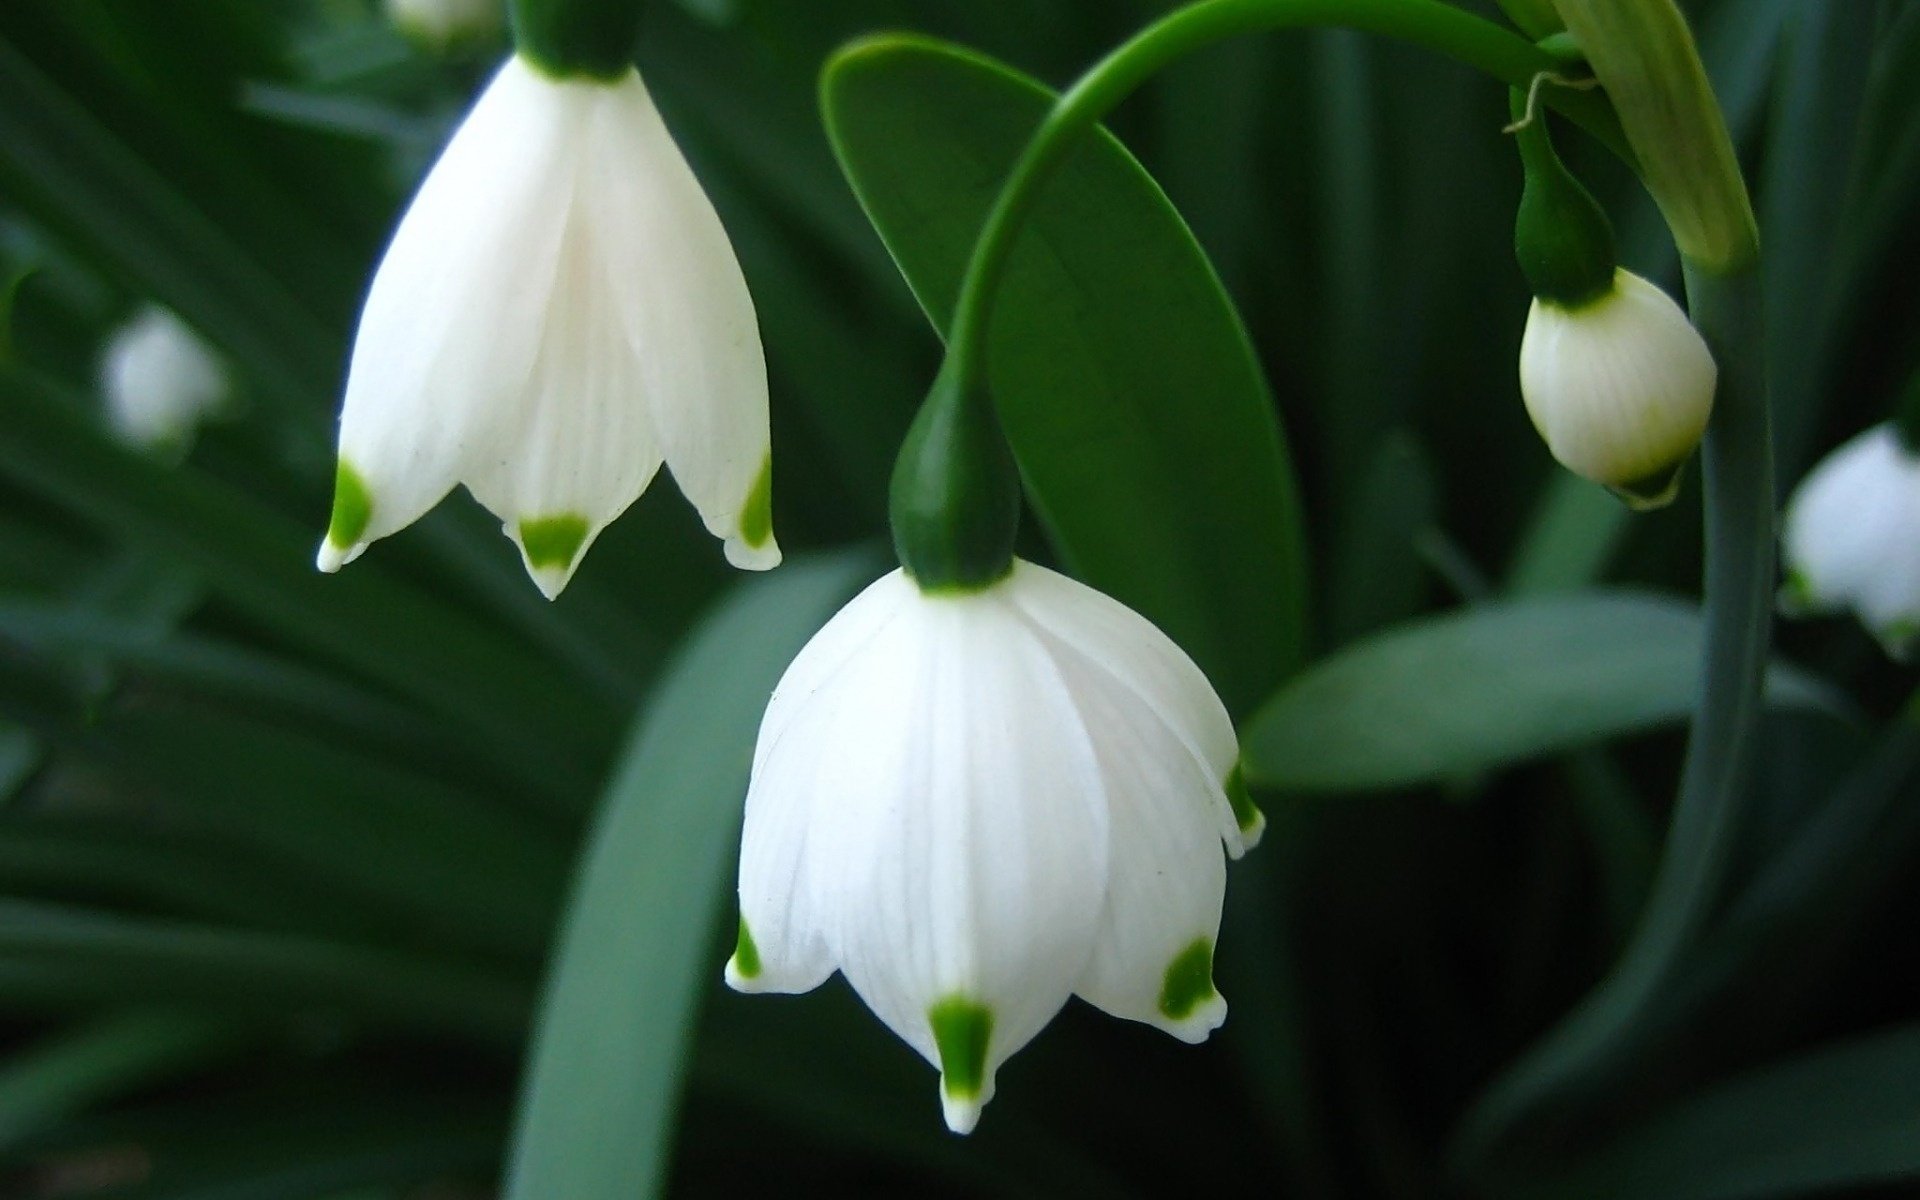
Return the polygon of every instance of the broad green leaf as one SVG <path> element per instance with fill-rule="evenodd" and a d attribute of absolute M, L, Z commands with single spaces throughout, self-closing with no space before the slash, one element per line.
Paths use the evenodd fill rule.
<path fill-rule="evenodd" d="M 1243 730 L 1243 755 L 1249 781 L 1288 790 L 1335 791 L 1406 786 L 1493 768 L 1681 720 L 1695 704 L 1702 621 L 1693 607 L 1651 594 L 1604 590 L 1548 599 L 1491 603 L 1400 626 L 1333 655 L 1285 685 L 1256 713 Z M 1798 708 L 1838 707 L 1830 689 L 1792 669 L 1775 668 L 1770 686 L 1773 703 Z"/>
<path fill-rule="evenodd" d="M 1037 510 L 1070 570 L 1153 619 L 1195 657 L 1236 711 L 1252 702 L 1298 662 L 1304 645 L 1305 553 L 1292 468 L 1273 404 L 1241 323 L 1200 248 L 1156 184 L 1117 141 L 1103 132 L 1086 138 L 1045 187 L 1000 291 L 991 338 L 993 390 Z M 971 246 L 1000 184 L 1054 97 L 1038 84 L 968 50 L 902 35 L 871 39 L 842 52 L 825 71 L 822 100 L 829 131 L 850 182 L 936 327 L 946 328 Z"/>
<path fill-rule="evenodd" d="M 757 727 L 776 680 L 805 642 L 872 570 L 866 555 L 791 563 L 775 575 L 743 585 L 692 637 L 642 715 L 603 802 L 550 971 L 523 1086 L 506 1193 L 510 1200 L 627 1200 L 653 1194 L 662 1182 L 699 999 L 719 975 L 713 955 Z"/>
<path fill-rule="evenodd" d="M 1541 1186 L 1516 1189 L 1517 1194 L 1542 1197 L 1628 1195 L 1638 1200 L 1739 1200 L 1820 1194 L 1920 1178 L 1920 1138 L 1915 1131 L 1915 1113 L 1920 1111 L 1920 1027 L 1910 1025 L 1762 1068 L 1681 1102 L 1626 1131 L 1603 1152 Z"/>

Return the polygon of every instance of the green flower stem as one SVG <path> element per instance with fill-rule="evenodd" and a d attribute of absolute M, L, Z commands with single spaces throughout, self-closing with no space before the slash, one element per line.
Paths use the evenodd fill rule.
<path fill-rule="evenodd" d="M 1491 1088 L 1465 1121 L 1456 1151 L 1464 1165 L 1477 1164 L 1548 1097 L 1569 1100 L 1592 1096 L 1624 1063 L 1618 1051 L 1670 985 L 1722 896 L 1732 850 L 1737 843 L 1770 635 L 1774 571 L 1773 475 L 1758 264 L 1754 259 L 1734 273 L 1716 275 L 1688 261 L 1685 268 L 1692 317 L 1713 351 L 1721 371 L 1713 421 L 1703 446 L 1706 561 L 1706 622 L 1702 694 L 1663 856 L 1639 925 L 1617 967 L 1576 1010 Z"/>
<path fill-rule="evenodd" d="M 1032 138 L 988 216 L 967 268 L 948 341 L 956 387 L 972 391 L 986 381 L 986 338 L 994 296 L 1017 237 L 1047 177 L 1077 140 L 1144 82 L 1184 55 L 1241 34 L 1301 27 L 1343 27 L 1400 38 L 1457 59 L 1515 87 L 1527 88 L 1539 74 L 1556 70 L 1562 64 L 1520 36 L 1438 0 L 1203 0 L 1173 13 L 1141 32 L 1087 72 L 1058 102 Z M 1596 93 L 1553 89 L 1549 101 L 1628 161 L 1633 161 L 1607 101 Z"/>

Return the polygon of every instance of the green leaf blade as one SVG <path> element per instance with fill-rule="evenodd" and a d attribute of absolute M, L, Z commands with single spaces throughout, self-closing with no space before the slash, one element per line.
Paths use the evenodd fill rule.
<path fill-rule="evenodd" d="M 1251 783 L 1297 791 L 1347 791 L 1409 786 L 1481 771 L 1682 720 L 1693 710 L 1702 622 L 1694 608 L 1656 595 L 1623 591 L 1594 591 L 1544 599 L 1489 603 L 1396 627 L 1328 658 L 1283 687 L 1243 728 L 1244 763 Z M 1769 689 L 1773 703 L 1801 709 L 1842 707 L 1828 688 L 1800 672 L 1776 667 Z"/>
<path fill-rule="evenodd" d="M 605 798 L 600 825 L 591 842 L 550 974 L 522 1095 L 506 1191 L 508 1199 L 624 1200 L 654 1194 L 661 1187 L 698 1001 L 720 972 L 708 951 L 718 925 L 757 728 L 772 687 L 806 640 L 872 571 L 865 555 L 794 563 L 741 589 L 694 636 L 643 716 Z"/>
<path fill-rule="evenodd" d="M 1045 187 L 1002 286 L 990 339 L 992 389 L 1037 510 L 1070 570 L 1156 621 L 1204 667 L 1232 708 L 1245 707 L 1299 662 L 1305 648 L 1305 549 L 1296 487 L 1286 441 L 1243 326 L 1205 255 L 1161 190 L 1121 144 L 1103 131 L 1084 139 Z M 1048 89 L 979 55 L 927 39 L 891 35 L 859 42 L 831 61 L 822 81 L 827 126 L 849 181 L 936 327 L 946 327 L 974 239 L 1016 156 L 1054 99 Z"/>

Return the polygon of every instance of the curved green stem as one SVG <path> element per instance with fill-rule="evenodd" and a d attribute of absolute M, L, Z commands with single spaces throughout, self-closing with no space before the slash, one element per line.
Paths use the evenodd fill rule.
<path fill-rule="evenodd" d="M 1153 75 L 1185 55 L 1237 35 L 1299 27 L 1343 27 L 1400 38 L 1457 59 L 1515 87 L 1527 88 L 1535 77 L 1562 64 L 1518 35 L 1438 0 L 1202 0 L 1162 18 L 1107 56 L 1065 93 L 1031 139 L 990 213 L 967 268 L 948 341 L 957 387 L 976 388 L 985 380 L 986 334 L 997 287 L 1020 230 L 1047 177 L 1077 139 Z M 1628 161 L 1632 159 L 1606 100 L 1597 94 L 1556 89 L 1550 101 Z"/>
<path fill-rule="evenodd" d="M 1759 271 L 1752 261 L 1733 274 L 1715 275 L 1688 262 L 1686 273 L 1691 314 L 1722 368 L 1714 416 L 1703 449 L 1706 563 L 1705 640 L 1701 698 L 1665 849 L 1642 918 L 1620 963 L 1577 1009 L 1490 1089 L 1465 1122 L 1456 1149 L 1463 1166 L 1478 1163 L 1549 1096 L 1565 1101 L 1592 1097 L 1624 1064 L 1617 1052 L 1668 987 L 1721 899 L 1740 821 L 1770 637 L 1774 572 L 1774 518 L 1770 419 L 1767 401 Z"/>

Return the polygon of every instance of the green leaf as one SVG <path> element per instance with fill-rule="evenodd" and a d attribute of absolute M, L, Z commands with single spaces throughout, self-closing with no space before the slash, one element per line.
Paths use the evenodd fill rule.
<path fill-rule="evenodd" d="M 78 402 L 36 375 L 0 364 L 0 399 L 5 402 L 6 438 L 0 438 L 0 474 L 44 493 L 128 541 L 196 570 L 223 599 L 270 631 L 353 668 L 460 721 L 481 735 L 538 788 L 575 780 L 605 733 L 601 710 L 584 700 L 565 673 L 472 617 L 386 575 L 371 563 L 331 578 L 317 575 L 309 560 L 312 533 L 244 494 L 189 468 L 169 469 L 107 441 L 80 419 Z"/>
<path fill-rule="evenodd" d="M 1627 1132 L 1604 1151 L 1551 1183 L 1519 1189 L 1520 1194 L 1547 1196 L 1631 1195 L 1638 1200 L 1733 1200 L 1830 1192 L 1920 1177 L 1920 1139 L 1915 1136 L 1915 1113 L 1920 1110 L 1920 1027 L 1911 1025 L 1760 1069 L 1681 1102 Z"/>
<path fill-rule="evenodd" d="M 384 1025 L 487 1040 L 512 1039 L 522 1030 L 529 999 L 519 981 L 441 958 L 409 956 L 341 941 L 128 917 L 63 905 L 0 898 L 0 996 L 10 1004 L 85 1005 L 125 1001 L 130 994 L 156 1005 L 191 1004 L 211 1010 L 286 1016 L 289 1011 L 344 1012 Z"/>
<path fill-rule="evenodd" d="M 0 1073 L 0 1149 L 4 1149 L 37 1129 L 110 1096 L 127 1093 L 216 1057 L 239 1041 L 229 1023 L 191 1014 L 160 1011 L 136 1011 L 108 1017 L 74 1031 L 63 1033 L 17 1053 Z"/>
<path fill-rule="evenodd" d="M 1623 591 L 1599 591 L 1554 598 L 1491 603 L 1403 625 L 1335 654 L 1281 688 L 1243 728 L 1243 757 L 1249 781 L 1290 790 L 1339 791 L 1412 785 L 1488 769 L 1685 719 L 1695 700 L 1702 624 L 1696 609 L 1668 598 Z M 1794 708 L 1840 708 L 1830 688 L 1793 669 L 1775 667 L 1771 688 L 1773 703 Z"/>
<path fill-rule="evenodd" d="M 604 799 L 599 824 L 585 858 L 546 987 L 523 1088 L 506 1193 L 509 1199 L 627 1200 L 655 1192 L 664 1177 L 670 1136 L 699 999 L 720 973 L 712 954 L 757 728 L 771 689 L 807 639 L 871 572 L 871 561 L 862 555 L 795 563 L 741 588 L 694 634 L 643 715 Z"/>
<path fill-rule="evenodd" d="M 1045 188 L 1003 283 L 991 336 L 992 387 L 1036 508 L 1069 570 L 1154 620 L 1203 666 L 1232 708 L 1245 707 L 1298 663 L 1304 646 L 1305 554 L 1296 489 L 1286 444 L 1248 337 L 1203 252 L 1157 185 L 1117 141 L 1103 132 L 1086 140 Z M 1054 98 L 1046 88 L 983 57 L 932 40 L 901 36 L 866 40 L 842 52 L 826 68 L 822 96 L 829 131 L 851 184 L 936 327 L 945 329 L 975 235 L 1012 162 Z"/>

